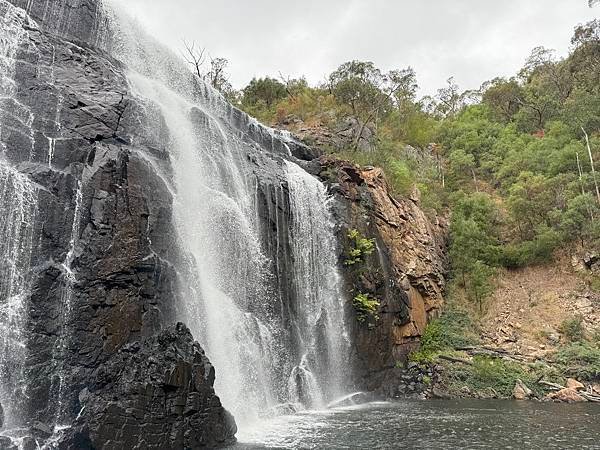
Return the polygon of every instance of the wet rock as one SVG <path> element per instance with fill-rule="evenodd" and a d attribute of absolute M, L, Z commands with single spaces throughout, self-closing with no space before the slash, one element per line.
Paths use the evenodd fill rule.
<path fill-rule="evenodd" d="M 452 396 L 443 390 L 436 386 L 434 386 L 431 390 L 431 396 L 432 398 L 441 399 L 447 399 L 452 398 Z"/>
<path fill-rule="evenodd" d="M 276 405 L 270 408 L 267 416 L 272 416 L 291 415 L 297 413 L 299 409 L 299 405 L 293 403 L 284 403 Z"/>
<path fill-rule="evenodd" d="M 0 436 L 0 449 L 7 450 L 17 450 L 18 446 L 14 444 L 13 444 L 12 440 L 8 437 L 2 436 Z"/>
<path fill-rule="evenodd" d="M 33 423 L 32 427 L 31 427 L 34 434 L 41 437 L 46 438 L 51 436 L 53 432 L 51 427 L 44 423 L 40 421 L 37 421 Z"/>
<path fill-rule="evenodd" d="M 22 439 L 21 444 L 21 448 L 18 450 L 38 450 L 39 446 L 38 447 L 38 443 L 35 438 L 28 436 L 27 436 Z"/>
<path fill-rule="evenodd" d="M 80 410 L 78 394 L 88 383 L 95 368 L 107 361 L 126 344 L 156 334 L 163 326 L 174 322 L 174 309 L 179 299 L 175 263 L 185 255 L 176 242 L 172 214 L 172 195 L 157 169 L 169 174 L 170 164 L 168 155 L 148 146 L 130 144 L 139 128 L 139 106 L 130 94 L 124 68 L 105 53 L 82 43 L 90 36 L 98 3 L 94 0 L 58 0 L 54 2 L 14 0 L 14 4 L 27 8 L 38 23 L 22 26 L 26 37 L 16 55 L 14 77 L 18 87 L 15 100 L 30 116 L 30 121 L 16 120 L 10 123 L 11 133 L 1 133 L 4 159 L 29 177 L 40 188 L 33 240 L 37 243 L 31 257 L 31 298 L 26 330 L 27 340 L 25 394 L 20 405 L 21 415 L 29 420 L 53 425 L 57 414 L 57 366 L 68 367 L 61 402 L 65 414 L 72 420 Z M 71 270 L 77 282 L 67 287 L 64 263 L 71 252 Z M 50 362 L 57 356 L 58 337 L 65 340 L 63 360 Z M 62 314 L 68 297 L 71 314 L 67 318 Z M 62 9 L 64 14 L 59 21 L 56 12 Z M 32 136 L 30 142 L 23 142 L 23 136 Z"/>
<path fill-rule="evenodd" d="M 528 399 L 532 397 L 533 393 L 526 385 L 524 382 L 519 379 L 516 380 L 515 386 L 513 390 L 513 398 L 517 400 L 524 400 Z"/>
<path fill-rule="evenodd" d="M 53 0 L 54 7 L 48 9 L 48 3 L 42 0 L 8 0 L 13 4 L 27 10 L 30 16 L 40 23 L 46 31 L 58 34 L 70 39 L 75 39 L 81 41 L 92 42 L 96 40 L 97 32 L 97 16 L 99 8 L 99 0 Z"/>
<path fill-rule="evenodd" d="M 63 448 L 87 448 L 83 443 L 87 442 L 93 448 L 135 448 L 187 449 L 214 448 L 234 443 L 237 429 L 234 419 L 222 406 L 213 389 L 215 374 L 214 369 L 186 326 L 180 323 L 167 329 L 158 335 L 142 341 L 126 345 L 112 358 L 96 370 L 89 384 L 89 391 L 82 396 L 82 412 L 73 429 L 64 440 Z M 74 447 L 76 441 L 80 447 Z"/>
<path fill-rule="evenodd" d="M 373 400 L 373 395 L 369 393 L 361 392 L 357 392 L 336 400 L 327 405 L 328 408 L 333 408 L 349 406 L 361 404 L 366 403 Z"/>
<path fill-rule="evenodd" d="M 572 389 L 576 391 L 585 389 L 585 385 L 582 383 L 572 378 L 568 378 L 566 381 L 566 386 L 568 389 Z"/>

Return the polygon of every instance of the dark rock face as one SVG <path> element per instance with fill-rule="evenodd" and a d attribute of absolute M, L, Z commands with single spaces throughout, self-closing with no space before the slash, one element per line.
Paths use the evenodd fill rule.
<path fill-rule="evenodd" d="M 40 24 L 42 29 L 69 39 L 92 43 L 98 38 L 98 17 L 100 13 L 101 2 L 97 0 L 10 0 L 14 5 L 26 10 L 30 17 Z"/>
<path fill-rule="evenodd" d="M 159 173 L 170 173 L 169 157 L 164 150 L 134 144 L 140 107 L 129 94 L 123 66 L 89 44 L 95 40 L 98 4 L 91 0 L 33 1 L 15 0 L 11 3 L 26 8 L 41 27 L 24 20 L 16 24 L 19 34 L 12 77 L 18 87 L 13 98 L 3 99 L 0 105 L 0 134 L 6 161 L 26 175 L 38 187 L 38 205 L 35 218 L 27 322 L 23 325 L 28 355 L 23 364 L 25 386 L 13 386 L 21 417 L 12 418 L 26 426 L 38 421 L 45 426 L 72 422 L 85 404 L 87 411 L 78 422 L 79 430 L 63 448 L 82 448 L 84 441 L 96 448 L 135 448 L 127 443 L 152 429 L 157 434 L 147 436 L 159 448 L 193 448 L 223 444 L 232 440 L 235 427 L 212 390 L 214 371 L 184 326 L 163 332 L 164 328 L 174 322 L 179 301 L 178 276 L 174 267 L 186 258 L 175 237 L 172 219 L 172 194 L 168 183 Z M 120 442 L 114 445 L 105 433 L 116 431 L 117 419 L 135 406 L 135 425 L 123 427 Z M 157 370 L 178 367 L 176 385 L 161 384 Z M 119 392 L 124 410 L 108 408 L 108 397 Z M 90 380 L 95 380 L 89 395 L 96 401 L 92 405 L 78 394 L 90 385 Z M 135 370 L 127 365 L 149 360 L 150 352 L 155 363 Z M 125 386 L 105 371 L 114 369 L 129 384 Z M 159 437 L 164 428 L 155 428 L 159 417 L 170 430 Z M 13 7 L 0 0 L 0 14 Z M 142 384 L 149 387 L 145 394 L 136 391 Z"/>
<path fill-rule="evenodd" d="M 186 327 L 180 323 L 149 339 L 126 345 L 106 363 L 96 369 L 90 384 L 80 394 L 82 414 L 63 442 L 64 448 L 140 449 L 144 448 L 183 449 L 212 448 L 232 443 L 237 429 L 234 420 L 222 407 L 212 388 L 215 376 L 214 369 Z"/>

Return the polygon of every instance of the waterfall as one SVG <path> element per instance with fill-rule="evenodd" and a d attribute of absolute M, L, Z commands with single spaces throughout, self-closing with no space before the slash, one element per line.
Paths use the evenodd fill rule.
<path fill-rule="evenodd" d="M 129 68 L 128 79 L 134 96 L 140 103 L 142 131 L 136 139 L 140 147 L 165 148 L 169 151 L 172 167 L 171 184 L 174 188 L 174 218 L 181 246 L 188 255 L 186 266 L 182 268 L 181 320 L 187 323 L 206 351 L 217 372 L 215 389 L 225 407 L 231 410 L 242 429 L 282 404 L 292 403 L 305 408 L 323 407 L 347 388 L 347 339 L 344 324 L 344 301 L 337 264 L 338 254 L 330 209 L 330 199 L 323 184 L 291 161 L 289 134 L 267 128 L 234 108 L 217 92 L 193 75 L 179 58 L 147 36 L 136 23 L 113 6 L 106 11 L 109 22 L 107 48 Z M 266 208 L 270 214 L 260 214 Z"/>
<path fill-rule="evenodd" d="M 344 325 L 344 297 L 338 269 L 338 251 L 331 211 L 331 199 L 324 185 L 297 165 L 291 150 L 296 144 L 288 133 L 267 128 L 234 107 L 190 71 L 183 61 L 146 34 L 139 26 L 109 2 L 93 27 L 90 43 L 98 45 L 124 63 L 136 130 L 127 130 L 129 148 L 147 161 L 173 193 L 173 221 L 179 248 L 173 250 L 179 286 L 179 298 L 163 300 L 177 302 L 178 318 L 188 325 L 216 368 L 215 390 L 242 428 L 284 409 L 278 406 L 293 404 L 295 408 L 321 408 L 348 389 L 348 342 Z M 15 56 L 27 33 L 22 25 L 32 23 L 24 11 L 0 0 L 0 233 L 0 400 L 10 420 L 15 414 L 25 349 L 23 330 L 27 320 L 28 280 L 39 189 L 10 163 L 2 140 L 7 131 L 19 131 L 24 148 L 8 149 L 28 156 L 32 166 L 59 173 L 64 164 L 61 144 L 69 128 L 61 126 L 61 112 L 68 97 L 56 93 L 56 109 L 49 113 L 42 130 L 32 130 L 33 114 L 16 100 L 17 87 L 13 77 Z M 72 418 L 62 399 L 71 397 L 71 369 L 66 361 L 73 330 L 69 329 L 77 279 L 73 266 L 82 229 L 83 179 L 70 167 L 63 172 L 75 176 L 78 185 L 71 202 L 73 217 L 69 246 L 62 261 L 53 259 L 61 273 L 62 291 L 56 300 L 59 330 L 52 354 L 52 383 L 50 395 L 56 428 L 69 425 Z M 54 23 L 42 29 L 72 36 L 80 32 L 66 4 L 23 0 L 36 18 Z M 47 66 L 36 68 L 38 76 L 54 87 L 54 55 Z M 153 163 L 152 155 L 144 149 L 159 149 L 169 155 L 170 165 Z"/>
<path fill-rule="evenodd" d="M 327 195 L 324 185 L 294 163 L 286 162 L 292 220 L 291 232 L 292 254 L 294 263 L 293 284 L 298 302 L 296 323 L 299 329 L 302 359 L 291 375 L 289 384 L 294 385 L 294 379 L 298 378 L 303 386 L 294 386 L 293 391 L 298 392 L 310 387 L 310 391 L 301 393 L 309 398 L 312 405 L 323 407 L 324 397 L 330 399 L 341 394 L 346 384 L 344 359 L 348 356 L 349 342 L 344 323 L 344 303 L 340 285 L 341 279 L 337 267 L 337 245 L 334 232 L 334 225 L 329 208 L 330 199 Z M 319 374 L 320 386 L 305 382 L 305 378 L 311 378 L 313 370 Z"/>
<path fill-rule="evenodd" d="M 27 311 L 29 273 L 33 239 L 33 230 L 37 206 L 37 189 L 27 177 L 16 170 L 5 160 L 6 146 L 0 139 L 0 405 L 4 408 L 5 426 L 11 426 L 19 422 L 19 410 L 18 406 L 24 395 L 23 364 L 26 355 L 24 328 Z M 12 124 L 16 122 L 31 130 L 31 113 L 14 99 L 17 88 L 14 78 L 15 56 L 19 45 L 25 34 L 22 25 L 27 19 L 23 11 L 5 2 L 0 2 L 0 137 L 13 130 Z"/>
<path fill-rule="evenodd" d="M 66 391 L 70 385 L 69 381 L 70 369 L 64 366 L 72 331 L 69 327 L 69 322 L 71 318 L 73 305 L 73 287 L 77 280 L 72 265 L 75 258 L 76 247 L 79 240 L 82 202 L 83 202 L 83 188 L 82 183 L 78 181 L 75 196 L 75 201 L 69 245 L 69 249 L 62 264 L 62 271 L 63 283 L 60 300 L 61 304 L 60 323 L 60 331 L 54 351 L 53 356 L 55 368 L 55 378 L 50 390 L 56 400 L 54 418 L 54 424 L 56 429 L 63 427 L 69 420 L 65 402 L 67 395 Z"/>
<path fill-rule="evenodd" d="M 0 159 L 0 233 L 0 403 L 5 410 L 7 426 L 13 425 L 18 419 L 18 401 L 23 392 L 23 364 L 25 353 L 25 339 L 23 327 L 27 313 L 28 279 L 32 242 L 33 228 L 37 203 L 37 190 L 28 178 L 12 168 Z"/>

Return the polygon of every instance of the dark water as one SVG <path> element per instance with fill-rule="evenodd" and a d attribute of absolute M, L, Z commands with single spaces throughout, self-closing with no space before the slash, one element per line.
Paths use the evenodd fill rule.
<path fill-rule="evenodd" d="M 310 412 L 277 418 L 249 428 L 242 428 L 238 434 L 240 443 L 232 448 L 236 450 L 281 449 L 500 449 L 600 449 L 600 404 L 557 404 L 529 402 L 470 400 L 451 401 L 406 401 L 391 403 L 372 403 L 364 405 L 317 412 Z"/>

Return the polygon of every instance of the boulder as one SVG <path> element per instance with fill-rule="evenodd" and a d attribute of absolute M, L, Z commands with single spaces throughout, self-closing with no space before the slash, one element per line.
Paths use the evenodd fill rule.
<path fill-rule="evenodd" d="M 580 390 L 584 390 L 585 388 L 584 384 L 574 379 L 570 378 L 566 380 L 566 387 L 570 389 L 574 389 L 576 391 Z"/>
<path fill-rule="evenodd" d="M 51 436 L 53 432 L 52 428 L 48 425 L 47 424 L 40 421 L 35 421 L 32 426 L 32 430 L 34 434 L 43 438 L 47 438 Z"/>
<path fill-rule="evenodd" d="M 515 382 L 515 386 L 513 390 L 513 398 L 517 400 L 526 400 L 532 397 L 533 393 L 526 385 L 524 382 L 519 379 Z"/>
<path fill-rule="evenodd" d="M 577 402 L 586 402 L 587 400 L 578 394 L 577 390 L 570 388 L 565 388 L 555 392 L 551 393 L 546 396 L 547 399 L 552 400 L 558 402 L 572 403 Z"/>
<path fill-rule="evenodd" d="M 82 413 L 63 440 L 60 448 L 70 449 L 115 448 L 134 448 L 187 449 L 216 448 L 234 443 L 237 429 L 234 419 L 222 406 L 213 389 L 215 372 L 199 344 L 195 342 L 188 328 L 180 323 L 147 340 L 126 345 L 110 360 L 96 370 L 88 388 L 80 394 Z"/>

